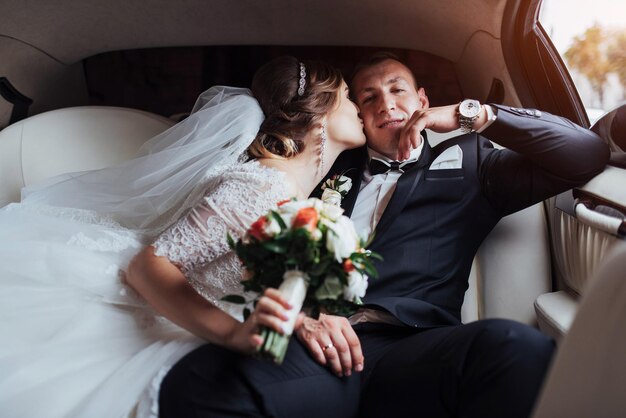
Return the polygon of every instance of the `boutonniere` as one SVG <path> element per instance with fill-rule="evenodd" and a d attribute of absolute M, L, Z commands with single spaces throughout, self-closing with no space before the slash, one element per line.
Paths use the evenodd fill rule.
<path fill-rule="evenodd" d="M 333 204 L 340 206 L 342 198 L 346 196 L 352 187 L 352 182 L 351 178 L 345 175 L 346 171 L 341 173 L 334 175 L 324 182 L 321 188 L 323 190 L 322 199 L 325 203 Z"/>

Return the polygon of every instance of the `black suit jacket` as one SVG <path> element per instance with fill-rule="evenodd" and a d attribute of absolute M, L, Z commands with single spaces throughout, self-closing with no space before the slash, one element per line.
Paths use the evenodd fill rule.
<path fill-rule="evenodd" d="M 609 156 L 608 147 L 593 133 L 562 118 L 539 111 L 497 106 L 497 120 L 481 134 L 471 133 L 450 139 L 432 148 L 425 143 L 418 164 L 401 176 L 393 195 L 378 225 L 370 249 L 382 255 L 385 260 L 376 263 L 380 278 L 371 279 L 364 303 L 369 307 L 388 311 L 408 326 L 424 328 L 460 323 L 460 314 L 472 261 L 482 241 L 502 217 L 584 183 L 603 170 Z M 353 187 L 342 203 L 347 214 L 351 214 L 359 189 L 367 158 L 366 147 L 342 153 L 328 175 L 351 169 L 346 173 L 353 179 Z M 432 161 L 446 149 L 455 145 L 461 147 L 463 154 L 462 169 L 429 170 Z M 490 140 L 502 145 L 507 149 L 495 149 Z"/>

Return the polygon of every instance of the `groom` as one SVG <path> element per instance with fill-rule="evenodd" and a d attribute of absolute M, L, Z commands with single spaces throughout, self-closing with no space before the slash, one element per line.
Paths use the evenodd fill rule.
<path fill-rule="evenodd" d="M 482 241 L 501 218 L 587 181 L 600 172 L 608 160 L 608 148 L 598 137 L 566 120 L 535 110 L 481 104 L 467 100 L 458 105 L 430 108 L 425 90 L 419 87 L 411 71 L 393 55 L 380 52 L 359 65 L 352 76 L 351 93 L 360 109 L 368 142 L 367 149 L 356 150 L 338 161 L 333 169 L 339 172 L 353 166 L 362 168 L 348 172 L 354 182 L 351 192 L 344 200 L 344 207 L 361 231 L 375 230 L 376 236 L 370 248 L 385 258 L 377 267 L 381 278 L 371 281 L 365 300 L 366 308 L 351 321 L 360 339 L 366 363 L 362 415 L 371 417 L 408 415 L 417 408 L 423 416 L 525 417 L 529 415 L 553 351 L 553 342 L 534 329 L 512 321 L 488 319 L 461 326 L 460 314 L 472 261 Z M 424 128 L 446 133 L 459 127 L 468 132 L 431 148 L 426 141 Z M 508 150 L 495 150 L 488 139 L 504 146 Z M 307 341 L 324 340 L 322 330 Z M 380 403 L 386 393 L 394 402 Z"/>
<path fill-rule="evenodd" d="M 608 160 L 608 148 L 598 137 L 566 120 L 542 112 L 467 101 L 452 106 L 429 108 L 427 96 L 408 68 L 391 55 L 379 53 L 358 66 L 352 79 L 352 93 L 360 111 L 368 141 L 367 148 L 347 152 L 338 160 L 330 174 L 348 169 L 354 185 L 342 204 L 360 230 L 377 232 L 370 248 L 385 258 L 376 266 L 381 277 L 370 282 L 364 308 L 349 320 L 324 315 L 318 320 L 306 319 L 298 331 L 299 341 L 293 341 L 281 368 L 207 345 L 183 359 L 165 381 L 161 393 L 162 416 L 221 416 L 342 417 L 395 417 L 419 415 L 429 417 L 528 417 L 554 350 L 553 342 L 535 329 L 509 320 L 483 320 L 461 325 L 460 311 L 473 257 L 484 238 L 502 217 L 585 182 L 600 172 Z M 423 135 L 424 128 L 444 132 L 461 127 L 468 132 L 431 148 Z M 501 144 L 508 149 L 496 150 L 488 140 Z"/>

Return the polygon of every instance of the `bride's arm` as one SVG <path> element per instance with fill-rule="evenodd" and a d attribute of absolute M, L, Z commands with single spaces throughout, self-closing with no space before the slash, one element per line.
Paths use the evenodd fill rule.
<path fill-rule="evenodd" d="M 282 333 L 282 324 L 286 317 L 284 309 L 289 307 L 288 303 L 282 299 L 279 292 L 273 289 L 267 291 L 257 304 L 255 311 L 245 322 L 241 323 L 212 304 L 196 292 L 186 279 L 181 270 L 165 257 L 155 256 L 153 246 L 148 246 L 134 257 L 127 269 L 126 280 L 158 312 L 175 323 L 207 341 L 218 344 L 233 350 L 246 353 L 254 352 L 263 341 L 258 332 L 259 326 L 265 326 Z"/>

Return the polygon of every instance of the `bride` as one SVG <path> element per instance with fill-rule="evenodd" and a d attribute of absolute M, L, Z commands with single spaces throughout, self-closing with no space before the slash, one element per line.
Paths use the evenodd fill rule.
<path fill-rule="evenodd" d="M 256 218 L 285 198 L 307 198 L 342 151 L 364 145 L 365 139 L 355 105 L 348 98 L 348 89 L 338 70 L 321 63 L 280 57 L 259 68 L 253 80 L 251 97 L 246 89 L 215 87 L 202 94 L 189 118 L 146 143 L 137 158 L 114 168 L 59 176 L 42 185 L 23 190 L 23 203 L 9 205 L 0 212 L 0 416 L 97 417 L 156 416 L 158 387 L 171 364 L 206 341 L 243 353 L 251 353 L 262 341 L 256 330 L 260 324 L 279 330 L 287 304 L 274 289 L 266 292 L 249 318 L 243 322 L 242 307 L 220 301 L 225 294 L 241 293 L 242 267 L 227 245 L 226 234 L 239 238 Z"/>

